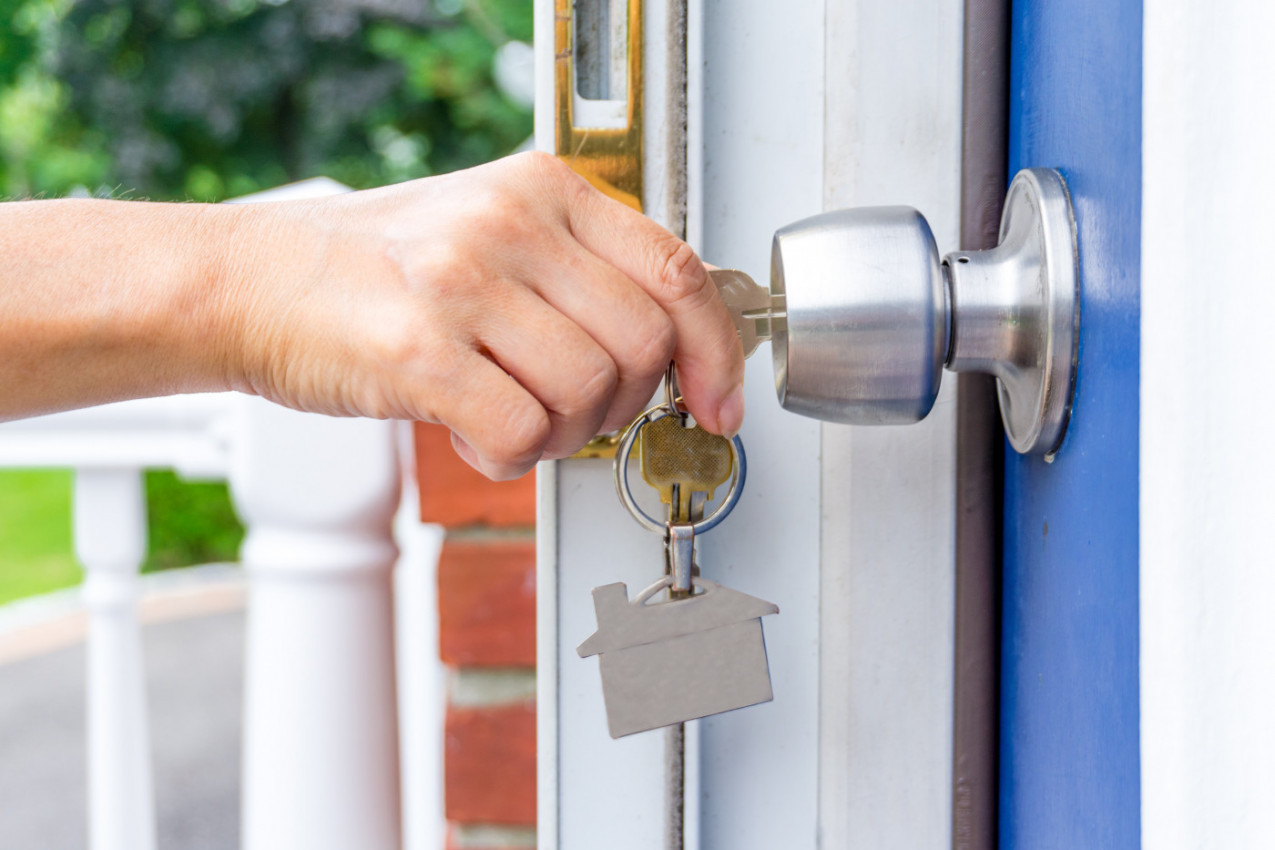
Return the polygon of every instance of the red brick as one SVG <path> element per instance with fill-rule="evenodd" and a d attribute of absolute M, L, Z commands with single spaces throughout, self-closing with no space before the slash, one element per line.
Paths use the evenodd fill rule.
<path fill-rule="evenodd" d="M 476 708 L 449 708 L 446 721 L 445 742 L 445 810 L 447 819 L 454 822 L 514 825 L 534 825 L 536 818 L 536 725 L 534 700 L 510 705 Z"/>
<path fill-rule="evenodd" d="M 444 543 L 438 569 L 440 656 L 445 664 L 460 667 L 533 667 L 535 663 L 535 556 L 534 540 L 449 540 Z"/>
<path fill-rule="evenodd" d="M 492 482 L 464 462 L 452 449 L 449 429 L 439 425 L 417 423 L 414 428 L 417 472 L 422 520 L 452 527 L 480 524 L 503 527 L 532 526 L 535 520 L 535 471 L 515 481 Z"/>

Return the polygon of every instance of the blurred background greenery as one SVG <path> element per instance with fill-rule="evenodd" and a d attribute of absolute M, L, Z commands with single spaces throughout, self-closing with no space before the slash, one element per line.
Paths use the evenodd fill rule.
<path fill-rule="evenodd" d="M 531 135 L 529 44 L 532 26 L 532 0 L 0 0 L 0 14 L 8 23 L 0 32 L 0 198 L 58 197 L 70 194 L 162 200 L 217 201 L 312 176 L 325 175 L 359 189 L 468 167 L 510 153 Z M 80 575 L 71 554 L 69 471 L 0 471 L 0 602 L 74 584 Z M 149 570 L 235 558 L 242 535 L 223 485 L 182 483 L 172 473 L 155 471 L 146 477 L 150 516 Z"/>

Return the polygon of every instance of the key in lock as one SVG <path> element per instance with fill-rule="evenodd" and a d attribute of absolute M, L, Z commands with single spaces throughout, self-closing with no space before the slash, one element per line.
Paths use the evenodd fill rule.
<path fill-rule="evenodd" d="M 733 269 L 714 269 L 709 273 L 733 321 L 742 344 L 745 358 L 750 357 L 761 343 L 783 335 L 786 330 L 786 317 L 785 300 L 783 294 L 772 295 L 769 289 L 757 283 L 748 275 L 741 271 Z"/>

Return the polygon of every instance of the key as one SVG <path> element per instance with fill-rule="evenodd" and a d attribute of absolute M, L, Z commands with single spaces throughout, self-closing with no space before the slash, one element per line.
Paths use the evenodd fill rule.
<path fill-rule="evenodd" d="M 726 269 L 716 269 L 709 272 L 733 320 L 742 343 L 745 357 L 751 356 L 762 342 L 770 340 L 776 333 L 781 333 L 785 330 L 786 312 L 783 296 L 772 296 L 768 288 L 756 283 L 750 276 L 738 270 Z"/>
<path fill-rule="evenodd" d="M 639 461 L 644 479 L 660 493 L 661 499 L 669 507 L 665 538 L 666 567 L 673 580 L 670 592 L 675 597 L 689 594 L 695 572 L 693 523 L 702 518 L 704 503 L 713 497 L 716 488 L 732 478 L 733 460 L 730 443 L 726 438 L 711 434 L 696 426 L 687 427 L 678 415 L 661 418 L 645 426 L 640 434 Z M 668 380 L 675 386 L 675 372 L 670 370 Z"/>
<path fill-rule="evenodd" d="M 675 369 L 670 369 L 666 385 L 667 402 L 652 407 L 624 431 L 613 468 L 621 501 L 646 529 L 664 534 L 668 574 L 630 600 L 623 582 L 593 589 L 598 630 L 576 650 L 581 657 L 598 656 L 609 731 L 614 738 L 662 727 L 671 727 L 670 776 L 680 776 L 680 723 L 773 699 L 761 619 L 779 612 L 776 605 L 693 575 L 696 525 L 707 532 L 734 507 L 746 480 L 746 459 L 741 445 L 687 425 L 678 408 Z M 663 526 L 634 501 L 629 487 L 629 460 L 636 449 L 644 479 L 660 493 L 669 508 L 669 520 Z M 711 516 L 699 521 L 704 501 L 729 480 L 730 488 Z M 658 598 L 667 589 L 667 600 Z"/>
<path fill-rule="evenodd" d="M 645 425 L 639 435 L 639 464 L 644 480 L 659 492 L 661 501 L 670 507 L 670 521 L 674 523 L 688 522 L 691 518 L 696 494 L 703 494 L 711 501 L 715 488 L 731 480 L 733 460 L 729 441 L 724 437 L 707 432 L 698 426 L 686 427 L 677 416 L 670 414 Z"/>

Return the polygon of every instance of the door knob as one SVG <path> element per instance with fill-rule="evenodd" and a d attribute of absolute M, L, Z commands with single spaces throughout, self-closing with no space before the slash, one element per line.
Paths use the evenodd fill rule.
<path fill-rule="evenodd" d="M 772 342 L 777 392 L 784 408 L 819 419 L 854 424 L 898 424 L 918 421 L 928 415 L 937 395 L 943 370 L 985 372 L 997 378 L 1002 419 L 1011 444 L 1018 452 L 1052 455 L 1061 443 L 1070 415 L 1076 368 L 1079 312 L 1076 237 L 1070 197 L 1061 174 L 1050 169 L 1030 169 L 1018 172 L 1005 196 L 998 247 L 983 251 L 955 251 L 941 258 L 926 218 L 910 207 L 855 208 L 826 213 L 791 224 L 774 234 L 770 292 L 787 317 L 777 321 Z"/>

